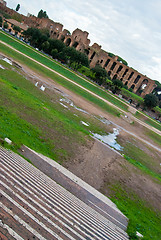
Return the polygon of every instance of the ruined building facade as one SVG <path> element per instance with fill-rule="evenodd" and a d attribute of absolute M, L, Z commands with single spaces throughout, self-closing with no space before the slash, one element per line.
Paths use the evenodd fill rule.
<path fill-rule="evenodd" d="M 105 69 L 112 80 L 117 79 L 121 80 L 124 84 L 133 89 L 133 92 L 143 97 L 147 94 L 151 93 L 156 86 L 155 81 L 140 73 L 138 71 L 123 64 L 117 56 L 110 57 L 108 53 L 102 49 L 96 42 L 90 47 L 90 41 L 88 38 L 88 32 L 78 29 L 74 30 L 71 35 L 68 30 L 64 29 L 62 24 L 58 23 L 46 18 L 41 19 L 34 16 L 30 16 L 28 17 L 21 15 L 22 19 L 22 22 L 26 24 L 30 27 L 34 27 L 40 29 L 45 28 L 49 30 L 50 36 L 51 38 L 58 39 L 64 42 L 66 46 L 74 47 L 77 50 L 87 54 L 90 62 L 90 67 L 93 68 L 97 64 L 101 65 Z M 3 10 L 12 15 L 12 10 L 8 8 L 3 5 Z M 2 8 L 1 4 L 0 8 Z"/>

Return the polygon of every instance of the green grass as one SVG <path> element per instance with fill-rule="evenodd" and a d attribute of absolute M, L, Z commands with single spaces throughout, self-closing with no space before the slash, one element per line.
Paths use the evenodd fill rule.
<path fill-rule="evenodd" d="M 126 216 L 128 217 L 129 221 L 127 232 L 130 237 L 131 240 L 139 239 L 136 236 L 136 230 L 144 236 L 142 239 L 145 240 L 159 240 L 161 235 L 161 217 L 158 212 L 154 211 L 154 209 L 143 201 L 137 196 L 128 189 L 128 191 L 122 188 L 122 186 L 118 184 L 115 184 L 110 187 L 111 193 L 111 199 Z"/>
<path fill-rule="evenodd" d="M 161 124 L 155 121 L 148 118 L 148 119 L 145 120 L 146 123 L 155 128 L 161 131 Z"/>
<path fill-rule="evenodd" d="M 145 134 L 157 144 L 160 146 L 161 146 L 161 136 L 154 132 L 149 130 L 146 130 Z"/>
<path fill-rule="evenodd" d="M 136 117 L 141 120 L 148 124 L 149 125 L 161 131 L 161 124 L 155 120 L 151 118 L 152 117 L 145 115 L 147 114 L 142 113 L 139 111 L 138 110 L 135 114 L 135 118 Z"/>
<path fill-rule="evenodd" d="M 55 94 L 49 95 L 46 90 L 44 93 L 37 88 L 28 80 L 22 76 L 19 72 L 13 71 L 12 66 L 1 60 L 0 59 L 0 64 L 7 68 L 4 70 L 0 69 L 0 92 L 1 96 L 0 101 L 0 137 L 2 138 L 9 137 L 14 143 L 16 148 L 20 147 L 21 144 L 24 144 L 43 154 L 48 156 L 62 163 L 65 160 L 70 159 L 73 155 L 78 147 L 83 144 L 86 144 L 85 136 L 89 136 L 91 132 L 96 131 L 100 133 L 104 132 L 104 126 L 98 120 L 92 121 L 90 117 L 78 112 L 76 117 L 74 114 L 76 110 L 69 111 L 59 104 L 59 98 L 61 97 Z M 84 126 L 80 121 L 81 120 L 89 123 L 89 127 Z"/>
<path fill-rule="evenodd" d="M 56 63 L 52 60 L 41 54 L 29 47 L 16 41 L 15 40 L 14 38 L 10 38 L 7 34 L 4 34 L 0 31 L 1 40 L 5 42 L 16 49 L 30 57 L 38 61 L 48 67 L 56 71 L 66 77 L 77 83 L 93 92 L 109 101 L 120 108 L 124 110 L 128 110 L 128 106 L 116 98 L 115 98 L 106 92 L 97 87 L 95 84 L 92 84 L 88 81 L 84 79 L 83 79 L 67 69 L 60 65 Z"/>
<path fill-rule="evenodd" d="M 129 157 L 125 155 L 124 154 L 124 158 L 129 162 L 135 166 L 143 172 L 147 174 L 160 181 L 161 183 L 161 174 L 158 174 L 151 170 L 149 168 L 138 161 L 136 161 L 136 160 Z"/>

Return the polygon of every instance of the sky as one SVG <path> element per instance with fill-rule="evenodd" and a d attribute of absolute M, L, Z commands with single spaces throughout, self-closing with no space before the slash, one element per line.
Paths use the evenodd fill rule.
<path fill-rule="evenodd" d="M 95 42 L 102 46 L 102 49 L 108 52 L 111 52 L 121 57 L 128 62 L 129 67 L 133 68 L 152 79 L 157 80 L 161 83 L 161 0 L 74 0 L 63 0 L 59 1 L 55 0 L 6 0 L 9 8 L 15 9 L 18 3 L 21 5 L 19 13 L 26 15 L 28 12 L 37 16 L 38 12 L 42 9 L 47 12 L 49 18 L 56 22 L 63 24 L 64 28 L 69 30 L 71 33 L 77 28 L 78 28 L 89 33 L 88 37 L 91 41 L 90 46 Z"/>

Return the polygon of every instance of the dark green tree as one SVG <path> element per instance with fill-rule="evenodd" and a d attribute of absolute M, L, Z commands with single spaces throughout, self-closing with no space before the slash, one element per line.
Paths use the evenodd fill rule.
<path fill-rule="evenodd" d="M 21 32 L 21 28 L 19 26 L 15 26 L 14 25 L 13 30 L 18 33 L 19 32 Z"/>
<path fill-rule="evenodd" d="M 108 76 L 106 70 L 99 65 L 97 65 L 93 68 L 92 69 L 92 70 L 95 75 L 94 80 L 100 85 L 102 85 L 106 80 Z"/>
<path fill-rule="evenodd" d="M 5 22 L 4 21 L 3 28 L 7 29 L 8 27 L 8 26 L 7 22 Z"/>
<path fill-rule="evenodd" d="M 20 8 L 20 4 L 17 4 L 16 11 L 18 12 Z"/>
<path fill-rule="evenodd" d="M 123 85 L 122 81 L 118 79 L 114 79 L 113 82 L 114 85 L 118 88 L 122 88 L 123 86 Z"/>
<path fill-rule="evenodd" d="M 41 9 L 38 14 L 37 17 L 40 18 L 48 18 L 48 16 L 46 12 L 47 11 L 44 11 Z"/>
<path fill-rule="evenodd" d="M 147 94 L 144 99 L 144 105 L 148 108 L 150 109 L 157 106 L 159 102 L 158 99 L 154 94 L 150 93 L 151 94 Z"/>

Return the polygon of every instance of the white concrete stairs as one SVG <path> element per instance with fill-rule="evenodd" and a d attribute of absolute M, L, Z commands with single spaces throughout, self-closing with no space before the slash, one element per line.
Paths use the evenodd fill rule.
<path fill-rule="evenodd" d="M 45 239 L 49 240 L 56 239 L 93 239 L 124 240 L 128 239 L 128 236 L 124 230 L 113 223 L 96 211 L 76 197 L 59 185 L 54 181 L 39 170 L 30 164 L 20 156 L 12 152 L 0 147 L 0 239 L 8 240 L 17 239 L 24 239 L 28 240 L 33 239 Z"/>

